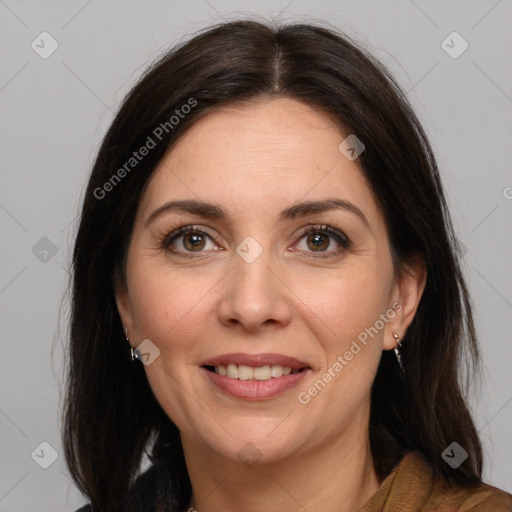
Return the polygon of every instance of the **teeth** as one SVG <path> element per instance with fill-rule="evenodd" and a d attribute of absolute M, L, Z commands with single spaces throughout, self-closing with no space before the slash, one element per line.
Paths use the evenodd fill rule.
<path fill-rule="evenodd" d="M 281 377 L 283 374 L 283 366 L 273 365 L 271 367 L 271 377 Z"/>
<path fill-rule="evenodd" d="M 227 376 L 231 378 L 238 378 L 238 366 L 234 364 L 228 364 L 227 367 Z"/>
<path fill-rule="evenodd" d="M 220 365 L 215 367 L 215 372 L 218 374 L 228 376 L 226 377 L 242 380 L 257 380 L 264 381 L 298 372 L 298 370 L 291 371 L 291 367 L 284 367 L 280 365 L 266 365 L 254 368 L 246 365 L 237 365 L 231 363 L 227 365 Z"/>
<path fill-rule="evenodd" d="M 253 378 L 256 380 L 268 380 L 272 377 L 271 372 L 271 367 L 268 365 L 260 367 L 257 367 L 253 369 Z"/>
<path fill-rule="evenodd" d="M 238 368 L 238 379 L 241 380 L 248 380 L 253 378 L 253 370 L 251 367 L 243 365 L 239 365 Z"/>

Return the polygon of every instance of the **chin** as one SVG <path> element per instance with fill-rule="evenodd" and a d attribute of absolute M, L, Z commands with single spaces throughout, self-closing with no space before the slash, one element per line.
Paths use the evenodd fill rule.
<path fill-rule="evenodd" d="M 246 417 L 242 421 L 229 423 L 229 427 L 225 431 L 222 427 L 206 436 L 205 441 L 211 449 L 227 459 L 240 463 L 248 467 L 258 464 L 272 464 L 288 457 L 293 451 L 299 439 L 295 442 L 291 442 L 295 435 L 304 435 L 303 429 L 293 432 L 289 424 L 287 429 L 280 429 L 279 425 L 283 418 L 273 422 L 273 427 L 269 426 L 268 417 L 261 422 L 256 419 Z"/>

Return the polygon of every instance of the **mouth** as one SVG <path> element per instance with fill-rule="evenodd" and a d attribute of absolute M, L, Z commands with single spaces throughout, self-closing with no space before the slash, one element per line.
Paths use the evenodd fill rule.
<path fill-rule="evenodd" d="M 309 374 L 314 370 L 305 362 L 295 358 L 278 354 L 261 354 L 255 355 L 238 353 L 236 354 L 227 354 L 203 361 L 200 367 L 211 384 L 220 392 L 243 400 L 267 400 L 278 396 L 293 388 Z"/>
<path fill-rule="evenodd" d="M 253 401 L 270 400 L 290 391 L 301 383 L 313 372 L 309 366 L 302 366 L 298 368 L 291 368 L 290 366 L 268 365 L 252 367 L 247 365 L 231 363 L 227 365 L 204 365 L 199 367 L 207 379 L 217 391 L 224 395 L 247 401 Z"/>
<path fill-rule="evenodd" d="M 246 365 L 230 363 L 226 365 L 219 365 L 215 366 L 211 365 L 206 365 L 202 366 L 209 371 L 233 379 L 244 380 L 251 380 L 266 381 L 275 378 L 279 378 L 287 375 L 299 373 L 311 368 L 305 366 L 297 369 L 289 366 L 277 365 L 266 365 L 254 367 Z"/>

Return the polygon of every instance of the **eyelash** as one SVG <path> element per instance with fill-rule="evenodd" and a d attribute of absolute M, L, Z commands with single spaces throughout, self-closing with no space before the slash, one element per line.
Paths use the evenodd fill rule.
<path fill-rule="evenodd" d="M 327 225 L 311 225 L 299 234 L 299 239 L 303 238 L 307 235 L 314 233 L 328 234 L 340 244 L 341 249 L 328 251 L 320 251 L 314 256 L 307 256 L 310 258 L 326 258 L 335 256 L 351 247 L 351 243 L 347 236 L 343 233 Z M 193 252 L 188 252 L 170 251 L 169 246 L 177 239 L 181 236 L 194 233 L 198 233 L 208 237 L 213 240 L 213 236 L 205 230 L 192 225 L 181 227 L 167 234 L 160 239 L 159 244 L 160 248 L 168 250 L 173 253 L 188 258 L 197 258 Z M 314 251 L 310 251 L 314 254 Z"/>

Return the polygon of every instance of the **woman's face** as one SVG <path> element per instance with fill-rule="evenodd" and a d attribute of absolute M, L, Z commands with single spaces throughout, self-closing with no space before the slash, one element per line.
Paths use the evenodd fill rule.
<path fill-rule="evenodd" d="M 127 260 L 127 287 L 118 289 L 115 300 L 132 344 L 140 345 L 148 381 L 161 406 L 182 432 L 183 440 L 232 460 L 271 462 L 302 453 L 336 439 L 367 439 L 370 391 L 383 349 L 394 348 L 393 330 L 402 337 L 413 316 L 419 298 L 413 280 L 399 281 L 395 278 L 384 219 L 358 166 L 338 149 L 349 133 L 342 133 L 331 118 L 296 100 L 279 99 L 237 108 L 222 108 L 203 117 L 180 139 L 156 169 L 139 204 Z M 188 202 L 189 208 L 171 205 L 174 201 Z M 184 227 L 192 231 L 175 232 Z"/>

